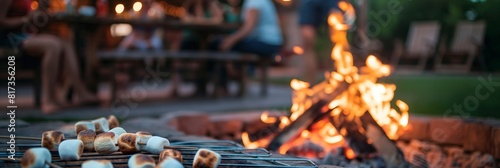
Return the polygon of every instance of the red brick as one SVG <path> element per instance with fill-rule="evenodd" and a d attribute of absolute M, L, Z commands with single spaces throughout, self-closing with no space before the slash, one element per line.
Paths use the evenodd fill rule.
<path fill-rule="evenodd" d="M 215 136 L 230 136 L 234 137 L 234 136 L 242 131 L 243 131 L 243 123 L 241 120 L 235 119 L 236 120 L 232 120 L 216 121 L 212 122 L 212 127 L 210 131 L 210 135 Z"/>
<path fill-rule="evenodd" d="M 192 115 L 180 116 L 176 117 L 177 125 L 178 130 L 190 135 L 199 135 L 203 136 L 207 135 L 210 129 L 210 125 L 211 123 L 208 115 L 200 114 L 195 114 L 197 115 Z"/>
<path fill-rule="evenodd" d="M 425 140 L 429 139 L 429 119 L 425 118 L 422 118 L 410 117 L 410 119 L 407 126 L 405 132 L 398 138 L 401 140 L 409 141 L 413 139 L 421 140 Z"/>
<path fill-rule="evenodd" d="M 262 129 L 268 128 L 267 127 L 272 124 L 269 124 L 265 123 L 260 120 L 260 118 L 259 118 L 249 122 L 245 123 L 244 127 L 244 131 L 249 132 L 247 133 L 252 134 L 256 133 Z"/>
<path fill-rule="evenodd" d="M 491 147 L 490 152 L 496 159 L 500 159 L 500 127 L 494 127 L 491 132 L 492 134 L 490 138 L 491 138 Z"/>
<path fill-rule="evenodd" d="M 480 122 L 473 122 L 469 123 L 465 123 L 463 132 L 466 136 L 463 136 L 463 146 L 465 150 L 472 151 L 489 152 L 491 147 L 490 142 L 491 130 L 491 126 Z"/>
<path fill-rule="evenodd" d="M 460 119 L 456 118 L 437 118 L 435 119 L 431 119 L 430 123 L 429 124 L 429 133 L 428 140 L 430 140 L 436 143 L 441 144 L 462 145 L 463 143 L 464 131 L 464 121 Z"/>

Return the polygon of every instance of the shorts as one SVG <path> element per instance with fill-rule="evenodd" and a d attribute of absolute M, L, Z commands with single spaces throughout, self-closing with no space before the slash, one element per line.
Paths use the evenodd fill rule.
<path fill-rule="evenodd" d="M 317 28 L 318 27 L 324 25 L 322 24 L 327 24 L 327 20 L 330 13 L 332 9 L 337 10 L 339 10 L 338 6 L 339 0 L 301 0 L 299 4 L 299 24 L 302 25 L 311 25 Z"/>

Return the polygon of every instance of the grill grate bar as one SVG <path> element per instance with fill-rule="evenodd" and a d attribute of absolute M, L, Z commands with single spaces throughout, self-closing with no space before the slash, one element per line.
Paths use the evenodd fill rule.
<path fill-rule="evenodd" d="M 184 160 L 182 164 L 186 167 L 191 167 L 197 150 L 190 148 L 181 148 L 184 147 L 189 147 L 206 148 L 215 151 L 221 155 L 221 162 L 218 167 L 271 167 L 282 168 L 286 167 L 305 168 L 316 168 L 317 166 L 310 160 L 302 158 L 279 157 L 275 157 L 267 150 L 262 148 L 250 149 L 244 148 L 242 145 L 232 141 L 222 140 L 197 140 L 193 141 L 187 141 L 171 142 L 171 146 L 179 147 L 178 151 L 182 153 Z M 87 160 L 100 159 L 109 159 L 114 165 L 126 167 L 130 154 L 122 154 L 120 151 L 109 155 L 103 155 L 96 153 L 83 153 L 80 161 L 68 161 L 60 160 L 57 151 L 51 151 L 53 158 L 53 163 L 63 167 L 80 167 L 82 163 Z M 40 144 L 16 144 L 16 146 L 23 147 L 40 147 Z M 16 157 L 20 157 L 24 154 L 22 150 L 17 150 Z M 151 156 L 156 160 L 158 159 L 158 155 L 142 152 L 145 154 Z M 1 152 L 0 156 L 9 155 L 7 152 Z M 2 161 L 0 164 L 5 163 L 13 163 L 9 161 Z"/>

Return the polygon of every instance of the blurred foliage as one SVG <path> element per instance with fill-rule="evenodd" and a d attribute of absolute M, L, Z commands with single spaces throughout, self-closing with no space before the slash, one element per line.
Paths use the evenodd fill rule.
<path fill-rule="evenodd" d="M 379 0 L 375 1 L 369 1 L 369 6 L 368 17 L 369 23 L 380 25 L 377 31 L 377 26 L 370 25 L 369 35 L 373 38 L 377 38 L 383 42 L 385 46 L 385 50 L 392 50 L 393 41 L 397 38 L 405 40 L 411 23 L 415 21 L 428 21 L 433 20 L 438 21 L 442 24 L 440 37 L 448 43 L 453 39 L 455 27 L 459 21 L 466 20 L 485 20 L 487 24 L 484 43 L 483 54 L 489 63 L 489 70 L 500 70 L 500 30 L 500 24 L 497 11 L 500 7 L 500 1 L 496 0 L 444 0 L 440 1 L 428 0 Z M 390 12 L 396 8 L 402 8 L 399 12 Z M 384 15 L 384 13 L 389 13 L 389 15 Z"/>

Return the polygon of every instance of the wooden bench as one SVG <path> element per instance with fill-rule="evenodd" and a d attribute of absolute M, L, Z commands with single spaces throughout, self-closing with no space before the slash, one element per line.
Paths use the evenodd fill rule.
<path fill-rule="evenodd" d="M 100 59 L 107 60 L 112 60 L 115 62 L 121 60 L 144 60 L 148 58 L 152 58 L 156 59 L 161 58 L 171 59 L 190 60 L 212 60 L 218 62 L 233 61 L 242 63 L 247 66 L 250 63 L 256 63 L 260 71 L 260 88 L 261 86 L 260 95 L 263 96 L 267 96 L 268 90 L 268 68 L 270 64 L 274 59 L 271 57 L 263 57 L 253 54 L 229 52 L 226 53 L 209 51 L 171 51 L 167 50 L 135 51 L 119 51 L 116 50 L 112 51 L 100 51 L 96 54 Z M 241 90 L 246 88 L 244 77 L 246 76 L 246 70 L 241 72 L 242 79 L 238 81 L 240 86 L 240 90 L 239 93 L 245 93 Z M 116 99 L 116 86 L 115 79 L 113 79 L 112 90 L 112 99 Z M 113 75 L 116 71 L 114 67 Z M 215 74 L 219 74 L 216 69 Z"/>
<path fill-rule="evenodd" d="M 11 49 L 4 48 L 0 48 L 0 59 L 2 63 L 0 66 L 4 71 L 0 72 L 0 76 L 5 83 L 6 84 L 8 73 L 7 75 L 7 70 L 8 64 L 7 66 L 9 56 L 16 56 L 15 68 L 16 72 L 15 76 L 16 82 L 16 91 L 19 87 L 20 79 L 29 79 L 33 87 L 34 95 L 33 94 L 34 101 L 34 105 L 39 108 L 41 104 L 41 70 L 40 61 L 37 57 L 23 58 L 21 57 L 29 57 L 26 55 L 22 55 L 21 51 L 18 54 L 15 50 Z M 15 92 L 19 93 L 18 91 Z M 28 60 L 30 61 L 25 61 Z"/>

